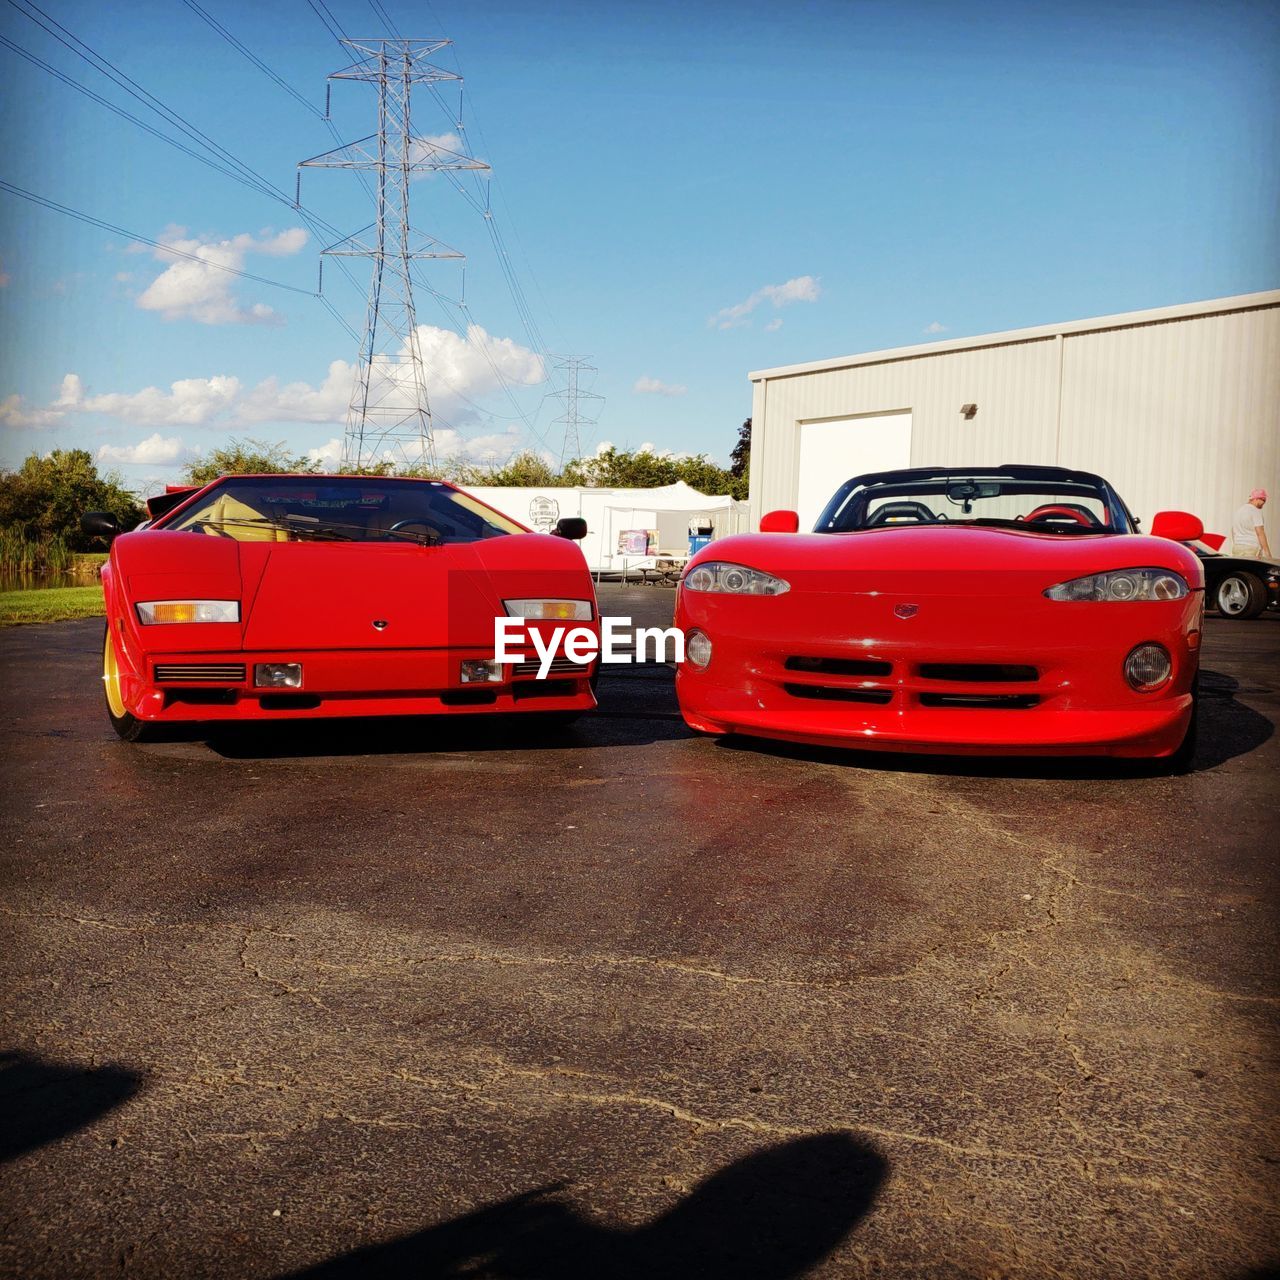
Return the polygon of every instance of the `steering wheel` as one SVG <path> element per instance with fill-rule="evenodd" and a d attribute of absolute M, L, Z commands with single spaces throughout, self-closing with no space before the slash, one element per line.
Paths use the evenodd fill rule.
<path fill-rule="evenodd" d="M 437 542 L 441 541 L 441 536 L 437 530 L 428 524 L 425 520 L 413 518 L 406 518 L 396 522 L 387 529 L 387 533 L 395 533 L 405 529 L 410 526 L 416 526 L 420 528 L 426 533 L 429 542 Z"/>
<path fill-rule="evenodd" d="M 938 518 L 932 510 L 922 502 L 910 500 L 886 502 L 877 509 L 866 522 L 866 527 L 878 527 L 901 521 L 913 521 L 917 523 L 935 523 Z"/>
<path fill-rule="evenodd" d="M 1086 527 L 1095 527 L 1096 522 L 1086 508 L 1073 504 L 1046 504 L 1036 508 L 1024 518 L 1027 523 L 1036 522 L 1047 523 L 1056 519 L 1070 519 Z"/>

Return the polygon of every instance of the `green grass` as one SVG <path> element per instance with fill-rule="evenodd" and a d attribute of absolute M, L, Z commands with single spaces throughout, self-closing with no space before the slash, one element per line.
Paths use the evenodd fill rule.
<path fill-rule="evenodd" d="M 102 616 L 104 612 L 102 588 L 96 584 L 92 586 L 26 590 L 0 592 L 0 626 L 57 621 Z"/>

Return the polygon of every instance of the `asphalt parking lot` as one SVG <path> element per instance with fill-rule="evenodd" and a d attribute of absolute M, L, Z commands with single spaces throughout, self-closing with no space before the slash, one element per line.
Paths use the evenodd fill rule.
<path fill-rule="evenodd" d="M 606 672 L 600 713 L 550 737 L 486 723 L 339 723 L 130 747 L 115 740 L 99 704 L 99 621 L 2 631 L 3 879 L 3 1269 L 22 1276 L 599 1277 L 1246 1277 L 1277 1264 L 1277 810 L 1280 799 L 1280 616 L 1250 623 L 1207 622 L 1201 751 L 1192 775 L 1164 780 L 1087 765 L 887 759 L 695 738 L 683 728 L 664 666 Z M 613 587 L 601 594 L 604 610 L 649 619 L 671 609 L 670 591 Z"/>

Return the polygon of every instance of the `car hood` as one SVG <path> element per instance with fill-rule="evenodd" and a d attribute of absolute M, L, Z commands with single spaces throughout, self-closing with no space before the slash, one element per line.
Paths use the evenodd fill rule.
<path fill-rule="evenodd" d="M 793 591 L 873 591 L 909 587 L 926 594 L 1002 595 L 1019 588 L 1040 591 L 1053 583 L 1106 570 L 1150 566 L 1170 569 L 1182 575 L 1193 588 L 1203 586 L 1203 570 L 1197 557 L 1179 544 L 1166 539 L 1140 535 L 1065 535 L 1018 529 L 949 525 L 868 530 L 844 534 L 742 534 L 717 540 L 691 560 L 690 568 L 702 561 L 731 561 L 778 575 L 789 582 Z"/>
<path fill-rule="evenodd" d="M 473 543 L 427 546 L 411 543 L 369 546 L 337 542 L 243 542 L 179 532 L 151 530 L 118 538 L 114 553 L 131 604 L 146 599 L 200 598 L 239 599 L 242 613 L 236 644 L 250 650 L 484 647 L 493 645 L 494 619 L 505 612 L 502 600 L 538 596 L 593 599 L 591 579 L 579 547 L 563 539 L 539 534 L 515 534 Z M 229 647 L 228 624 L 181 625 L 142 627 L 147 648 L 192 650 Z"/>

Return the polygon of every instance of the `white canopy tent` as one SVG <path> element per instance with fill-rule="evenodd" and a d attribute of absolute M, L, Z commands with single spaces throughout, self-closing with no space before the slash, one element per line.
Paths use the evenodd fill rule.
<path fill-rule="evenodd" d="M 468 491 L 506 515 L 530 527 L 549 531 L 560 517 L 581 516 L 587 520 L 588 533 L 581 545 L 589 567 L 598 575 L 623 576 L 649 565 L 660 555 L 665 558 L 686 556 L 691 526 L 710 528 L 712 539 L 749 530 L 748 504 L 725 495 L 706 495 L 681 481 L 671 485 L 652 488 L 538 487 L 472 487 Z M 657 530 L 657 555 L 622 554 L 619 549 L 619 535 L 632 530 Z"/>

